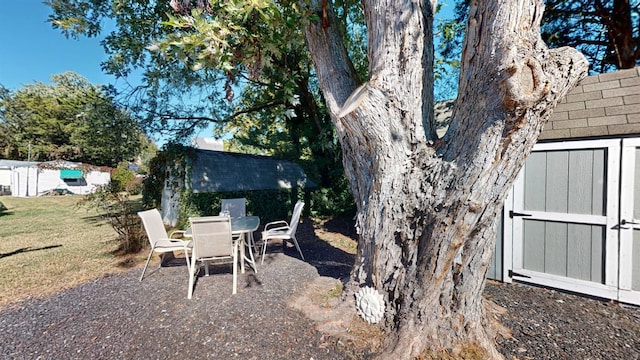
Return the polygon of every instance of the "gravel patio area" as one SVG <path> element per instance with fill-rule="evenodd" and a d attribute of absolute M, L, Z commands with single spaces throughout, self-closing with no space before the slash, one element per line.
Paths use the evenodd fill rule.
<path fill-rule="evenodd" d="M 357 359 L 371 357 L 318 332 L 313 322 L 289 306 L 292 297 L 320 275 L 337 278 L 347 275 L 354 257 L 310 236 L 300 242 L 308 262 L 301 262 L 294 247 L 268 254 L 264 266 L 259 266 L 257 275 L 250 270 L 239 276 L 239 294 L 232 296 L 230 267 L 220 266 L 211 277 L 199 277 L 192 301 L 187 300 L 187 271 L 183 259 L 174 259 L 165 267 L 148 275 L 143 282 L 139 282 L 140 269 L 104 277 L 45 298 L 26 300 L 0 310 L 0 355 L 7 359 L 169 359 L 194 357 L 212 359 Z M 550 290 L 511 284 L 491 283 L 486 288 L 486 296 L 507 310 L 500 318 L 503 324 L 511 329 L 512 337 L 498 339 L 499 350 L 509 359 L 640 359 L 640 309 Z"/>

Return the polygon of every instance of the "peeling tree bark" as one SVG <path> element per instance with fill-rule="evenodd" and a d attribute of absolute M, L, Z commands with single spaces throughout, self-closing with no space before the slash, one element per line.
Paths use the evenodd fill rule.
<path fill-rule="evenodd" d="M 415 358 L 426 350 L 461 349 L 470 345 L 480 346 L 492 358 L 499 357 L 483 311 L 482 292 L 495 241 L 495 223 L 505 195 L 556 104 L 587 72 L 588 65 L 582 55 L 570 48 L 548 50 L 539 37 L 539 24 L 543 9 L 542 1 L 500 0 L 472 1 L 464 46 L 458 98 L 450 127 L 442 139 L 437 139 L 433 117 L 433 54 L 432 31 L 434 1 L 386 0 L 364 0 L 368 31 L 370 79 L 360 85 L 346 52 L 330 5 L 323 9 L 320 0 L 312 0 L 310 9 L 326 22 L 311 22 L 305 33 L 324 95 L 343 148 L 344 167 L 357 203 L 358 253 L 348 288 L 352 292 L 365 285 L 372 286 L 384 294 L 387 308 L 383 326 L 388 335 L 382 358 L 403 359 Z M 362 86 L 349 101 L 354 107 L 345 106 L 345 102 L 358 86 Z"/>

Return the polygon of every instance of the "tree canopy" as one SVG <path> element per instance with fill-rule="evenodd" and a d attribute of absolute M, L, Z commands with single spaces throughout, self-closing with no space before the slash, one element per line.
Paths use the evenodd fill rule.
<path fill-rule="evenodd" d="M 45 161 L 59 159 L 88 163 L 98 165 L 115 166 L 123 160 L 133 160 L 139 153 L 143 139 L 143 135 L 137 124 L 126 111 L 117 106 L 107 89 L 90 84 L 83 77 L 71 72 L 51 76 L 52 85 L 41 83 L 29 84 L 13 92 L 3 88 L 0 92 L 0 151 L 4 158 L 22 160 Z"/>

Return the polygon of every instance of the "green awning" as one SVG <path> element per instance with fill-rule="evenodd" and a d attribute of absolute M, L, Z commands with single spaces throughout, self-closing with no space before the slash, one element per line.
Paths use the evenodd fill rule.
<path fill-rule="evenodd" d="M 72 169 L 62 169 L 64 170 L 60 170 L 60 178 L 63 179 L 79 179 L 83 178 L 82 170 Z"/>

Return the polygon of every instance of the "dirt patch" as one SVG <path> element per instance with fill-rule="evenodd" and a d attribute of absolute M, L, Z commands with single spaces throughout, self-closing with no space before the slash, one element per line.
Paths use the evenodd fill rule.
<path fill-rule="evenodd" d="M 328 277 L 318 277 L 313 281 L 302 291 L 294 296 L 290 304 L 293 308 L 299 310 L 307 317 L 315 322 L 319 331 L 329 336 L 339 344 L 346 345 L 356 355 L 367 357 L 369 355 L 377 352 L 380 348 L 384 335 L 378 326 L 366 323 L 357 313 L 355 309 L 355 301 L 351 299 L 342 300 L 342 284 L 339 280 Z"/>

